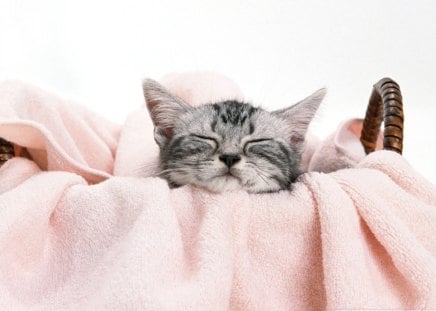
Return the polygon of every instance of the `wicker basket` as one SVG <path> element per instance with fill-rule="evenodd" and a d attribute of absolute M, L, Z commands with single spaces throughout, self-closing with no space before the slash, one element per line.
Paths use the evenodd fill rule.
<path fill-rule="evenodd" d="M 367 154 L 375 150 L 376 141 L 379 134 L 382 121 L 384 122 L 384 137 L 383 146 L 385 150 L 391 150 L 401 154 L 403 147 L 403 130 L 404 118 L 401 92 L 398 84 L 390 78 L 384 78 L 374 85 L 367 110 L 360 139 Z M 0 137 L 0 166 L 10 159 L 14 157 L 14 149 L 13 145 Z"/>

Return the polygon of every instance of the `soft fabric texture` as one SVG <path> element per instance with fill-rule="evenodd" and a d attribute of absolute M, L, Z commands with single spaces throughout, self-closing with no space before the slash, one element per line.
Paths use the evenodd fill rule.
<path fill-rule="evenodd" d="M 153 140 L 152 125 L 144 107 L 132 113 L 122 126 L 115 125 L 82 108 L 32 86 L 17 82 L 0 83 L 0 136 L 21 146 L 17 151 L 23 156 L 12 159 L 0 168 L 0 310 L 292 310 L 357 309 L 436 309 L 436 188 L 415 171 L 400 155 L 387 151 L 378 151 L 365 157 L 356 135 L 361 124 L 361 120 L 352 120 L 341 125 L 336 133 L 318 145 L 310 140 L 303 163 L 311 171 L 301 176 L 293 190 L 267 194 L 248 194 L 244 192 L 212 193 L 189 186 L 170 190 L 164 180 L 156 177 L 158 149 Z M 229 80 L 216 75 L 202 74 L 197 81 L 195 75 L 173 75 L 167 87 L 196 104 L 217 98 L 208 98 L 207 94 L 229 98 L 240 96 L 238 87 Z M 212 85 L 208 90 L 197 86 Z"/>

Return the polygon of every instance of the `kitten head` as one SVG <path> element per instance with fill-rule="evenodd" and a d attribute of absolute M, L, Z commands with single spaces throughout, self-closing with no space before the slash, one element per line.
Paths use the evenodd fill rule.
<path fill-rule="evenodd" d="M 320 90 L 291 107 L 271 112 L 236 101 L 225 101 L 196 107 L 192 107 L 171 93 L 158 83 L 152 80 L 145 80 L 143 86 L 147 107 L 155 127 L 154 132 L 155 139 L 160 148 L 160 156 L 162 176 L 174 187 L 190 184 L 202 187 L 212 191 L 236 190 L 243 189 L 249 192 L 270 192 L 290 188 L 291 184 L 300 174 L 299 167 L 307 129 L 325 94 L 325 89 Z"/>

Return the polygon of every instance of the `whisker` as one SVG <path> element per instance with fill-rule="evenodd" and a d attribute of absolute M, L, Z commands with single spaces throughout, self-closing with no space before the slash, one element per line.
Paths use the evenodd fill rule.
<path fill-rule="evenodd" d="M 171 168 L 173 169 L 169 169 L 163 170 L 156 174 L 155 176 L 159 176 L 167 173 L 176 172 L 186 172 L 186 168 Z"/>
<path fill-rule="evenodd" d="M 248 164 L 253 168 L 256 173 L 256 175 L 260 177 L 266 185 L 268 185 L 270 184 L 272 180 L 269 178 L 268 173 L 261 168 L 257 166 L 253 165 L 255 164 L 251 162 L 247 162 L 247 164 Z"/>

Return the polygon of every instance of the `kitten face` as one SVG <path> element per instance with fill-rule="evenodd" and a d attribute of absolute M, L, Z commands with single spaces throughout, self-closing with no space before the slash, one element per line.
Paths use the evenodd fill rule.
<path fill-rule="evenodd" d="M 171 94 L 155 81 L 147 80 L 144 83 L 144 93 L 149 111 L 155 126 L 155 140 L 159 144 L 162 174 L 173 187 L 191 184 L 216 192 L 221 191 L 242 189 L 251 192 L 270 192 L 290 188 L 291 184 L 298 176 L 302 149 L 306 130 L 326 91 L 321 90 L 305 100 L 290 108 L 273 112 L 269 112 L 245 103 L 234 101 L 228 101 L 196 107 L 191 107 L 178 98 Z"/>

